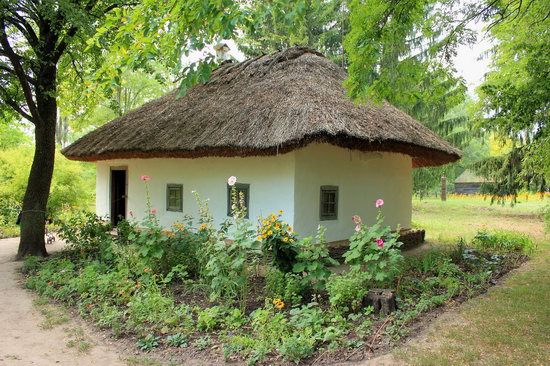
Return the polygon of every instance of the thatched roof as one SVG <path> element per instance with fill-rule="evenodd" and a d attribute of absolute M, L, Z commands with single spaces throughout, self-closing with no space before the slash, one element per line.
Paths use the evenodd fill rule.
<path fill-rule="evenodd" d="M 123 158 L 181 157 L 274 155 L 287 152 L 314 142 L 324 142 L 343 147 L 365 151 L 388 151 L 408 154 L 413 157 L 414 166 L 434 166 L 458 160 L 461 152 L 414 119 L 386 102 L 357 106 L 346 96 L 342 84 L 346 77 L 344 70 L 317 52 L 307 48 L 295 47 L 270 55 L 265 55 L 239 63 L 224 62 L 213 74 L 209 82 L 191 88 L 185 96 L 178 99 L 175 91 L 130 112 L 89 133 L 62 151 L 65 156 L 72 160 L 92 161 Z"/>
<path fill-rule="evenodd" d="M 491 181 L 481 176 L 479 176 L 470 170 L 467 169 L 455 179 L 454 183 L 491 183 Z"/>

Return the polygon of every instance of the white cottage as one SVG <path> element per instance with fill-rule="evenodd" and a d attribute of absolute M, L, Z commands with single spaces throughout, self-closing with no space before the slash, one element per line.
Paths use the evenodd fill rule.
<path fill-rule="evenodd" d="M 63 154 L 70 159 L 97 162 L 97 214 L 111 217 L 114 223 L 131 212 L 139 219 L 146 212 L 146 187 L 140 176 L 150 176 L 148 184 L 152 205 L 163 225 L 169 226 L 186 214 L 197 216 L 197 207 L 192 192 L 196 191 L 207 199 L 216 222 L 221 223 L 230 212 L 228 176 L 237 176 L 237 188 L 245 193 L 250 219 L 283 209 L 285 218 L 300 235 L 313 235 L 320 223 L 327 227 L 327 240 L 336 241 L 348 238 L 353 232 L 352 215 L 357 214 L 370 224 L 376 217 L 375 200 L 383 197 L 385 218 L 392 227 L 411 228 L 412 168 L 441 165 L 459 159 L 460 152 L 414 119 L 386 102 L 358 106 L 346 97 L 342 84 L 346 76 L 345 71 L 317 52 L 306 48 L 296 47 L 270 55 L 264 55 L 241 63 L 223 62 L 207 83 L 195 86 L 182 98 L 172 92 L 102 126 L 63 150 Z"/>

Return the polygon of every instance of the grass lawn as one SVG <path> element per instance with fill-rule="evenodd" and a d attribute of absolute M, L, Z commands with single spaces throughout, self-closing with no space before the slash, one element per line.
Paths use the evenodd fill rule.
<path fill-rule="evenodd" d="M 485 200 L 481 198 L 450 198 L 445 202 L 435 199 L 413 199 L 413 226 L 425 229 L 427 242 L 441 244 L 448 244 L 455 243 L 460 236 L 470 240 L 479 230 L 488 229 L 514 230 L 529 234 L 536 240 L 544 240 L 544 230 L 541 215 L 545 205 L 550 204 L 550 197 L 541 200 L 538 196 L 532 196 L 526 201 L 518 198 L 518 202 L 513 208 L 509 205 L 490 204 L 490 199 Z"/>
<path fill-rule="evenodd" d="M 425 336 L 414 339 L 405 347 L 395 352 L 397 357 L 411 364 L 426 365 L 550 365 L 550 237 L 545 235 L 540 213 L 546 202 L 535 199 L 519 203 L 516 207 L 491 205 L 480 199 L 469 199 L 461 198 L 443 202 L 432 200 L 414 201 L 413 219 L 416 225 L 426 229 L 428 242 L 434 245 L 454 243 L 459 236 L 469 239 L 481 228 L 521 231 L 530 234 L 537 244 L 532 260 L 505 278 L 503 282 L 484 295 L 473 299 L 437 319 L 426 332 Z"/>

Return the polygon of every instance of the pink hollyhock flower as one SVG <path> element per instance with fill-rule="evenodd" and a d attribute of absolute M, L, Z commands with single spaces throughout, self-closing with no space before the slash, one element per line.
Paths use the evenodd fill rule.
<path fill-rule="evenodd" d="M 146 175 L 142 175 L 140 179 L 143 181 L 145 181 L 145 182 L 150 180 L 150 177 Z"/>
<path fill-rule="evenodd" d="M 237 179 L 235 176 L 230 176 L 227 181 L 229 186 L 233 186 L 236 183 Z"/>
<path fill-rule="evenodd" d="M 157 209 L 153 209 L 155 208 L 151 209 L 150 213 L 154 215 L 158 214 L 157 213 Z"/>
<path fill-rule="evenodd" d="M 358 223 L 355 227 L 355 231 L 358 232 L 361 230 L 361 227 Z"/>
<path fill-rule="evenodd" d="M 132 218 L 134 215 L 133 216 L 133 211 L 131 210 L 130 209 L 129 214 Z"/>
<path fill-rule="evenodd" d="M 384 205 L 384 201 L 381 199 L 377 199 L 376 202 L 376 208 L 378 208 Z"/>
<path fill-rule="evenodd" d="M 377 239 L 376 242 L 379 248 L 383 248 L 384 246 L 384 241 L 381 239 Z"/>
<path fill-rule="evenodd" d="M 360 217 L 361 216 L 355 215 L 353 217 L 352 215 L 352 220 L 355 224 L 359 225 L 357 224 L 361 224 L 362 221 Z"/>

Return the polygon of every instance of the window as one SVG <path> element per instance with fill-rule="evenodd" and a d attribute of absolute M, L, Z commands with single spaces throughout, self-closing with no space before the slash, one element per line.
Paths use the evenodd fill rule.
<path fill-rule="evenodd" d="M 321 186 L 320 197 L 320 220 L 336 220 L 338 212 L 338 186 Z"/>
<path fill-rule="evenodd" d="M 244 204 L 247 210 L 246 213 L 246 218 L 249 218 L 249 200 L 250 184 L 239 183 L 235 183 L 234 187 L 236 188 L 237 194 L 237 199 L 238 201 L 241 194 L 241 192 L 244 196 Z M 227 215 L 230 216 L 232 215 L 232 207 L 233 203 L 232 196 L 232 186 L 227 185 L 227 194 L 228 198 Z"/>
<path fill-rule="evenodd" d="M 179 184 L 167 184 L 167 211 L 183 212 L 183 185 Z"/>

